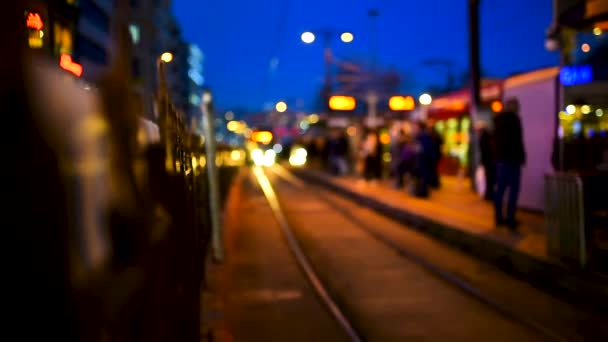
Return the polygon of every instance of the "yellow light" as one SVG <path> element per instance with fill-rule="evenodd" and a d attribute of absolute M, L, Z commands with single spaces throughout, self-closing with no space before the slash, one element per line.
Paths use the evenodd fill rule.
<path fill-rule="evenodd" d="M 390 152 L 385 152 L 383 155 L 383 161 L 387 163 L 390 163 L 392 159 Z"/>
<path fill-rule="evenodd" d="M 264 144 L 269 144 L 271 141 L 272 143 L 273 135 L 270 131 L 256 131 L 251 134 L 251 139 L 252 141 Z"/>
<path fill-rule="evenodd" d="M 173 59 L 173 54 L 169 52 L 164 52 L 160 57 L 161 61 L 162 61 L 166 63 L 170 63 Z"/>
<path fill-rule="evenodd" d="M 40 30 L 39 33 L 40 38 L 43 38 L 44 36 L 44 31 Z"/>
<path fill-rule="evenodd" d="M 198 159 L 194 156 L 191 157 L 192 166 L 195 170 L 197 168 L 198 164 Z"/>
<path fill-rule="evenodd" d="M 415 107 L 415 102 L 413 97 L 409 96 L 405 97 L 406 96 L 392 96 L 389 100 L 389 106 L 391 110 L 396 111 L 400 111 L 413 110 Z"/>
<path fill-rule="evenodd" d="M 584 53 L 588 53 L 590 50 L 590 45 L 587 43 L 585 43 L 581 45 L 581 49 Z"/>
<path fill-rule="evenodd" d="M 289 160 L 290 165 L 293 166 L 301 166 L 305 165 L 307 157 L 307 151 L 303 148 L 299 148 L 295 149 L 291 154 Z"/>
<path fill-rule="evenodd" d="M 379 138 L 380 142 L 385 145 L 389 144 L 391 140 L 390 135 L 387 133 L 382 133 Z"/>
<path fill-rule="evenodd" d="M 498 113 L 502 111 L 503 109 L 503 104 L 499 101 L 493 101 L 491 104 L 491 108 L 493 112 Z"/>
<path fill-rule="evenodd" d="M 346 131 L 348 136 L 355 136 L 357 131 L 356 127 L 352 126 L 348 127 Z"/>
<path fill-rule="evenodd" d="M 319 119 L 319 116 L 316 114 L 311 114 L 310 116 L 309 114 L 308 121 L 312 124 L 314 124 L 318 123 Z"/>
<path fill-rule="evenodd" d="M 242 155 L 241 156 L 241 151 L 237 150 L 233 150 L 230 155 L 231 159 L 235 161 L 236 161 L 240 160 Z"/>
<path fill-rule="evenodd" d="M 282 113 L 286 111 L 287 111 L 287 104 L 283 101 L 279 101 L 275 106 L 276 111 Z"/>
<path fill-rule="evenodd" d="M 354 35 L 352 33 L 348 32 L 345 32 L 341 34 L 341 40 L 345 43 L 349 43 L 353 41 L 354 39 Z"/>
<path fill-rule="evenodd" d="M 30 48 L 41 48 L 43 45 L 43 41 L 38 35 L 34 36 L 31 36 L 31 34 L 28 40 L 28 44 Z"/>
<path fill-rule="evenodd" d="M 602 33 L 602 29 L 598 27 L 595 27 L 593 30 L 593 34 L 597 36 L 600 36 Z"/>
<path fill-rule="evenodd" d="M 581 108 L 581 112 L 584 114 L 589 114 L 591 111 L 591 109 L 589 105 L 583 105 Z"/>
<path fill-rule="evenodd" d="M 423 94 L 419 97 L 419 102 L 423 105 L 430 105 L 432 102 L 432 98 L 430 94 L 425 94 L 427 93 Z"/>
<path fill-rule="evenodd" d="M 230 121 L 227 123 L 227 127 L 228 131 L 233 132 L 234 132 L 238 131 L 241 126 L 241 123 L 237 121 Z"/>
<path fill-rule="evenodd" d="M 330 109 L 335 110 L 344 110 L 342 111 L 354 110 L 356 106 L 356 101 L 354 97 L 348 96 L 331 96 L 329 100 L 329 105 Z"/>
<path fill-rule="evenodd" d="M 559 118 L 563 120 L 567 120 L 568 118 L 568 114 L 566 112 L 562 111 L 560 111 L 559 114 Z"/>
<path fill-rule="evenodd" d="M 302 41 L 307 44 L 310 44 L 314 42 L 316 38 L 314 34 L 311 32 L 304 32 L 303 34 L 302 32 L 301 39 Z"/>
<path fill-rule="evenodd" d="M 604 113 L 603 110 L 598 108 L 595 112 L 595 113 L 597 117 L 602 117 Z"/>
<path fill-rule="evenodd" d="M 566 113 L 570 115 L 575 114 L 576 110 L 576 106 L 575 106 L 571 104 L 566 107 Z"/>

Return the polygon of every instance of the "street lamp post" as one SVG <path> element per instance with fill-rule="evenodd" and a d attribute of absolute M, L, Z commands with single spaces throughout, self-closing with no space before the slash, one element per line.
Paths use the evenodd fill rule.
<path fill-rule="evenodd" d="M 325 81 L 322 93 L 323 100 L 326 104 L 333 89 L 333 82 L 331 68 L 333 62 L 332 43 L 332 39 L 339 33 L 341 41 L 347 44 L 353 42 L 355 37 L 352 33 L 347 31 L 343 32 L 338 32 L 334 30 L 326 29 L 316 31 L 323 37 L 325 69 Z M 307 44 L 311 44 L 315 42 L 316 36 L 314 32 L 309 31 L 302 33 L 301 38 L 302 41 Z"/>
<path fill-rule="evenodd" d="M 202 95 L 201 110 L 203 114 L 203 126 L 205 137 L 206 162 L 209 187 L 210 214 L 211 218 L 212 238 L 212 244 L 213 260 L 216 262 L 222 262 L 224 258 L 224 252 L 222 240 L 221 211 L 219 181 L 218 169 L 216 163 L 216 145 L 214 125 L 214 117 L 212 107 L 213 100 L 211 91 L 205 90 Z"/>
<path fill-rule="evenodd" d="M 160 129 L 160 138 L 162 142 L 164 142 L 166 151 L 165 166 L 166 171 L 172 173 L 175 171 L 175 166 L 173 154 L 173 146 L 171 140 L 171 122 L 169 112 L 169 96 L 166 78 L 166 70 L 165 65 L 173 60 L 173 55 L 169 52 L 163 52 L 157 59 L 157 69 L 159 86 L 158 91 L 158 98 L 157 102 L 158 106 L 158 118 Z"/>

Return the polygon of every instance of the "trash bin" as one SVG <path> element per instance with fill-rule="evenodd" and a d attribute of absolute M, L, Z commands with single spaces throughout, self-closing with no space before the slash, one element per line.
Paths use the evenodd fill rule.
<path fill-rule="evenodd" d="M 545 222 L 547 234 L 548 253 L 561 259 L 578 263 L 582 268 L 587 264 L 587 251 L 585 231 L 585 216 L 584 207 L 583 184 L 581 179 L 577 174 L 561 173 L 550 174 L 545 176 Z"/>

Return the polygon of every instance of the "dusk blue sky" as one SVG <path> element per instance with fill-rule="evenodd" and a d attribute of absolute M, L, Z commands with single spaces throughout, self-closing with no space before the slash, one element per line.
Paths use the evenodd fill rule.
<path fill-rule="evenodd" d="M 322 84 L 324 68 L 321 42 L 307 45 L 300 41 L 300 34 L 305 31 L 325 28 L 353 32 L 356 40 L 347 46 L 336 39 L 333 44 L 335 56 L 340 59 L 353 59 L 368 60 L 371 53 L 371 24 L 366 12 L 371 8 L 377 8 L 381 14 L 376 20 L 378 65 L 399 70 L 403 78 L 403 91 L 414 94 L 422 92 L 431 85 L 445 82 L 445 71 L 422 65 L 423 60 L 440 58 L 454 61 L 456 70 L 461 73 L 467 69 L 468 59 L 467 17 L 466 0 L 270 0 L 174 0 L 174 12 L 181 25 L 184 38 L 199 45 L 205 54 L 205 82 L 214 92 L 217 105 L 222 109 L 243 108 L 257 110 L 269 103 L 284 99 L 304 109 L 311 109 Z M 544 34 L 551 20 L 552 0 L 481 0 L 481 39 L 483 68 L 489 76 L 500 77 L 557 63 L 557 55 L 544 50 Z M 278 62 L 275 69 L 269 67 L 274 57 Z"/>

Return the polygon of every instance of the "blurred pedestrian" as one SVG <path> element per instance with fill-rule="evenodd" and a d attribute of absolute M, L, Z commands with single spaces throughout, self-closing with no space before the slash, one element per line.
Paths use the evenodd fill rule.
<path fill-rule="evenodd" d="M 497 186 L 494 200 L 495 208 L 495 222 L 497 226 L 502 225 L 507 225 L 511 230 L 515 230 L 518 224 L 515 215 L 520 188 L 521 172 L 521 168 L 525 163 L 526 159 L 521 122 L 519 116 L 519 105 L 516 99 L 509 99 L 506 104 L 504 111 L 498 114 L 495 118 L 494 128 L 496 166 Z M 507 203 L 506 218 L 503 212 L 503 202 L 506 189 L 509 193 Z"/>
<path fill-rule="evenodd" d="M 418 121 L 415 126 L 415 134 L 416 150 L 414 174 L 414 183 L 412 189 L 412 194 L 417 197 L 429 197 L 429 184 L 432 177 L 433 159 L 434 161 L 433 150 L 434 152 L 432 138 L 427 129 L 426 123 L 422 121 Z"/>
<path fill-rule="evenodd" d="M 484 199 L 489 201 L 493 201 L 494 197 L 496 181 L 496 166 L 494 140 L 493 134 L 488 126 L 485 122 L 481 121 L 476 124 L 478 131 L 481 164 L 484 169 L 485 182 Z"/>
<path fill-rule="evenodd" d="M 442 155 L 441 150 L 443 144 L 443 140 L 439 132 L 435 129 L 433 125 L 429 125 L 429 131 L 431 138 L 431 150 L 430 154 L 431 162 L 430 168 L 429 179 L 429 186 L 436 189 L 440 188 L 439 165 Z"/>
<path fill-rule="evenodd" d="M 369 181 L 378 179 L 377 162 L 377 158 L 379 158 L 378 152 L 379 144 L 378 134 L 374 131 L 369 131 L 367 134 L 365 139 L 362 144 L 361 153 L 363 160 L 363 175 L 365 179 Z"/>

